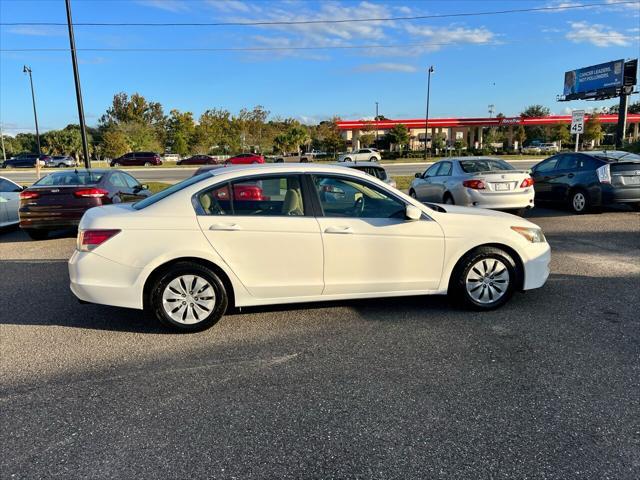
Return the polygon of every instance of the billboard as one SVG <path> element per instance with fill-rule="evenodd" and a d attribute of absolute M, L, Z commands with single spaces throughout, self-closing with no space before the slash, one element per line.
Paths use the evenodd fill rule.
<path fill-rule="evenodd" d="M 618 88 L 623 86 L 624 74 L 624 61 L 622 59 L 566 72 L 564 82 L 564 97 L 579 97 L 589 93 L 604 90 L 608 90 Z"/>

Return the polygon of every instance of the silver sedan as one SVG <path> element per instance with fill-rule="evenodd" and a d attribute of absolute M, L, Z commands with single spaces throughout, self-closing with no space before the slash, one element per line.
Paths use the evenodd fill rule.
<path fill-rule="evenodd" d="M 503 160 L 487 157 L 462 157 L 442 160 L 433 164 L 423 174 L 417 173 L 408 192 L 411 196 L 423 202 L 431 202 L 503 210 L 520 210 L 534 207 L 534 195 L 533 180 L 527 170 L 517 170 Z"/>

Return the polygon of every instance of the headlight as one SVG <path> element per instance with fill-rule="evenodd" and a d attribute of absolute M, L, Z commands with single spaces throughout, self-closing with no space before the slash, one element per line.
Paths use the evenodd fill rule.
<path fill-rule="evenodd" d="M 516 226 L 512 226 L 511 229 L 522 236 L 530 242 L 533 243 L 545 243 L 546 239 L 541 229 L 539 228 L 520 227 Z"/>

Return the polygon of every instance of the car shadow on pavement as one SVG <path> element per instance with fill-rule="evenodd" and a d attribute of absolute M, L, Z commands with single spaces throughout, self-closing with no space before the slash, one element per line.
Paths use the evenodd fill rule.
<path fill-rule="evenodd" d="M 31 239 L 23 230 L 16 226 L 15 226 L 13 227 L 5 227 L 4 229 L 0 229 L 0 244 L 5 243 L 36 242 L 39 242 Z M 51 231 L 47 239 L 52 240 L 66 238 L 73 238 L 77 236 L 77 229 L 65 229 L 61 230 Z"/>
<path fill-rule="evenodd" d="M 523 216 L 526 219 L 546 218 L 557 217 L 563 217 L 568 216 L 573 217 L 579 215 L 570 211 L 567 207 L 560 204 L 549 204 L 545 203 L 538 205 L 534 208 L 525 212 Z M 626 213 L 633 212 L 633 209 L 627 205 L 611 205 L 592 210 L 582 215 L 598 215 L 604 213 Z"/>

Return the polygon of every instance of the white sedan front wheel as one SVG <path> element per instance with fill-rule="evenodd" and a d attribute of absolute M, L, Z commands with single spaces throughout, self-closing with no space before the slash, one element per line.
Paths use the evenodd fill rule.
<path fill-rule="evenodd" d="M 509 254 L 501 249 L 490 247 L 480 247 L 467 254 L 460 261 L 454 270 L 450 285 L 449 292 L 456 300 L 460 301 L 466 306 L 478 310 L 491 310 L 499 307 L 508 301 L 516 290 L 518 275 L 517 265 Z"/>

